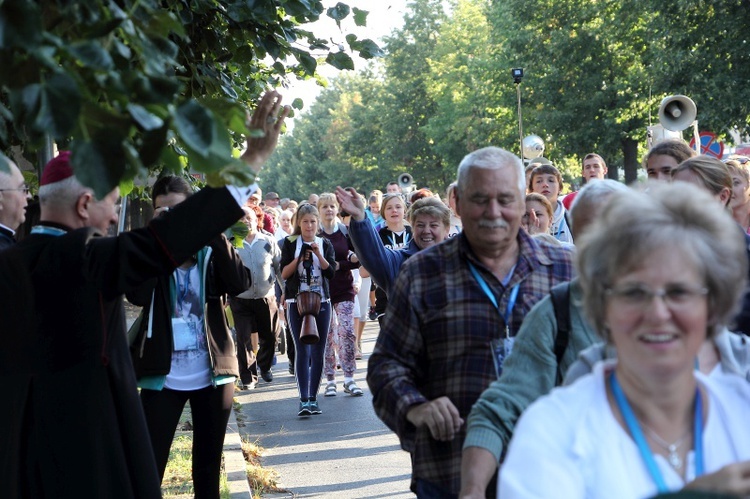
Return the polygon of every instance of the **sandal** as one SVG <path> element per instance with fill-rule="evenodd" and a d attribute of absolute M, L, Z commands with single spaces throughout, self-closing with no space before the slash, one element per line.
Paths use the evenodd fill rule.
<path fill-rule="evenodd" d="M 344 382 L 344 391 L 349 394 L 353 396 L 362 396 L 364 392 L 357 385 L 354 381 Z"/>
<path fill-rule="evenodd" d="M 337 394 L 337 390 L 336 383 L 332 381 L 333 382 L 328 382 L 326 386 L 324 396 L 329 397 L 338 395 Z"/>

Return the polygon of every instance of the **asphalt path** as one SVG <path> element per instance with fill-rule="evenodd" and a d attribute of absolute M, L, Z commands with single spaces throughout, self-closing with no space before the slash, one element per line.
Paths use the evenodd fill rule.
<path fill-rule="evenodd" d="M 288 362 L 285 355 L 277 356 L 277 365 L 273 368 L 274 380 L 269 384 L 260 379 L 255 389 L 238 392 L 236 397 L 242 406 L 238 419 L 245 424 L 239 429 L 243 437 L 256 442 L 265 449 L 262 458 L 262 467 L 274 469 L 280 476 L 278 486 L 288 492 L 263 496 L 271 498 L 292 497 L 307 498 L 314 497 L 337 498 L 415 498 L 409 490 L 411 468 L 409 455 L 400 448 L 397 437 L 377 418 L 372 407 L 372 398 L 365 380 L 367 359 L 374 345 L 378 331 L 377 322 L 367 322 L 363 339 L 363 360 L 358 362 L 355 380 L 364 392 L 364 396 L 354 397 L 343 392 L 343 372 L 337 371 L 338 394 L 334 397 L 323 397 L 325 381 L 321 385 L 318 401 L 324 414 L 302 418 L 297 416 L 299 399 L 294 377 L 288 373 Z"/>

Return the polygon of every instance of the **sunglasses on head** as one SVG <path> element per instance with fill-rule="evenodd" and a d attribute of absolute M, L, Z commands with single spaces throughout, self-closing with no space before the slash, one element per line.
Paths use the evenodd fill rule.
<path fill-rule="evenodd" d="M 724 160 L 722 161 L 725 162 L 725 163 L 729 161 L 735 161 L 741 165 L 744 165 L 750 162 L 750 158 L 746 156 L 734 156 L 736 157 L 731 157 Z"/>

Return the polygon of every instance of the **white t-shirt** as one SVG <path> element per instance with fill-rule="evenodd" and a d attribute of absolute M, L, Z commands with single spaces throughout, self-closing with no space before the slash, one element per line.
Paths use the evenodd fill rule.
<path fill-rule="evenodd" d="M 174 390 L 185 391 L 201 389 L 210 385 L 212 381 L 209 354 L 206 334 L 204 328 L 204 312 L 202 292 L 202 277 L 199 266 L 195 264 L 189 269 L 176 269 L 173 275 L 176 295 L 175 306 L 172 322 L 174 349 L 172 355 L 170 372 L 166 375 L 165 387 Z"/>
<path fill-rule="evenodd" d="M 581 378 L 572 385 L 556 389 L 530 406 L 520 418 L 511 441 L 507 457 L 499 473 L 498 498 L 583 498 L 638 499 L 654 497 L 658 492 L 634 441 L 615 419 L 607 400 L 605 386 L 605 369 L 613 363 L 598 363 L 591 374 Z M 709 397 L 703 437 L 705 474 L 715 472 L 727 464 L 750 459 L 750 428 L 747 423 L 747 416 L 750 412 L 750 384 L 739 376 L 721 378 L 719 382 L 696 372 L 696 380 L 705 387 Z M 673 492 L 680 489 L 686 484 L 661 455 L 656 455 L 655 459 L 667 485 Z M 692 451 L 686 462 L 688 478 L 695 474 Z"/>
<path fill-rule="evenodd" d="M 313 291 L 322 295 L 324 300 L 329 298 L 325 294 L 325 290 L 323 284 L 323 279 L 320 261 L 313 251 L 312 256 L 313 263 L 310 269 L 310 282 L 308 285 L 307 276 L 307 271 L 304 266 L 304 263 L 301 258 L 297 266 L 297 271 L 300 281 L 299 291 Z M 297 239 L 294 257 L 299 258 L 302 246 L 305 243 L 300 236 Z M 316 237 L 314 241 L 320 249 L 323 254 L 324 248 L 322 237 Z M 287 303 L 296 303 L 296 298 L 287 298 Z"/>

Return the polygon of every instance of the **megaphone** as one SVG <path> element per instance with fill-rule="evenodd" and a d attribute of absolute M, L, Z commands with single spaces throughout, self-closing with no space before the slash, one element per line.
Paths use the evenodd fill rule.
<path fill-rule="evenodd" d="M 661 103 L 658 114 L 660 124 L 666 129 L 679 132 L 686 129 L 695 121 L 697 114 L 697 108 L 693 100 L 686 96 L 682 95 L 675 95 L 664 98 Z"/>
<path fill-rule="evenodd" d="M 412 187 L 413 183 L 413 179 L 411 175 L 407 173 L 403 173 L 398 176 L 397 182 L 402 191 L 408 191 Z"/>
<path fill-rule="evenodd" d="M 533 159 L 542 156 L 544 152 L 545 146 L 543 139 L 537 135 L 529 135 L 523 139 L 522 144 L 522 150 L 524 158 L 529 159 Z"/>

